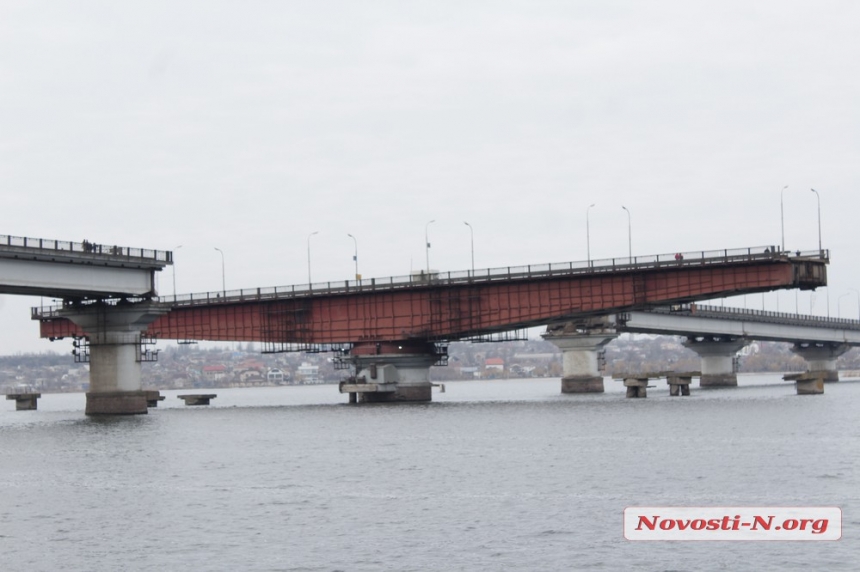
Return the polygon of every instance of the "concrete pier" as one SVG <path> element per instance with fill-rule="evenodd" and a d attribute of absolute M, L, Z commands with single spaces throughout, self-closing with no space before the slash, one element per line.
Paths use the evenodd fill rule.
<path fill-rule="evenodd" d="M 693 377 L 697 375 L 697 374 L 691 372 L 689 373 L 667 373 L 666 376 L 670 391 L 670 396 L 690 396 L 690 386 Z"/>
<path fill-rule="evenodd" d="M 648 377 L 625 377 L 623 380 L 623 385 L 627 388 L 626 393 L 627 398 L 647 398 L 647 390 L 649 379 Z"/>
<path fill-rule="evenodd" d="M 16 410 L 20 411 L 27 410 L 37 410 L 37 400 L 41 397 L 41 393 L 19 393 L 15 394 L 6 394 L 6 400 L 14 400 L 16 403 Z"/>
<path fill-rule="evenodd" d="M 440 359 L 434 343 L 420 341 L 386 342 L 357 344 L 351 351 L 351 357 L 356 369 L 355 378 L 340 385 L 341 393 L 350 393 L 350 403 L 397 402 L 426 402 L 432 400 L 432 385 L 429 379 L 429 369 Z"/>
<path fill-rule="evenodd" d="M 165 400 L 165 396 L 161 396 L 159 390 L 145 390 L 144 393 L 146 394 L 147 406 L 150 408 L 155 408 L 158 406 L 158 402 Z"/>
<path fill-rule="evenodd" d="M 141 390 L 141 332 L 151 323 L 170 309 L 151 302 L 129 303 L 120 302 L 114 305 L 103 303 L 87 305 L 73 305 L 63 309 L 61 314 L 76 324 L 86 333 L 89 342 L 90 390 L 87 394 L 86 415 L 123 415 L 147 413 L 147 393 Z"/>
<path fill-rule="evenodd" d="M 791 351 L 802 357 L 807 363 L 807 371 L 812 374 L 817 374 L 820 372 L 823 378 L 824 382 L 839 382 L 838 369 L 836 363 L 838 358 L 849 350 L 850 346 L 844 343 L 830 342 L 798 342 L 792 345 Z"/>
<path fill-rule="evenodd" d="M 695 352 L 701 357 L 701 368 L 700 387 L 737 387 L 737 375 L 734 358 L 738 351 L 747 344 L 747 340 L 735 337 L 703 336 L 689 336 L 683 345 Z"/>
<path fill-rule="evenodd" d="M 798 374 L 787 374 L 783 376 L 784 380 L 795 382 L 797 395 L 815 395 L 824 393 L 825 371 L 818 371 L 816 372 L 806 372 Z"/>
<path fill-rule="evenodd" d="M 184 400 L 186 406 L 197 406 L 208 405 L 210 404 L 210 400 L 216 398 L 218 394 L 188 394 L 176 396 L 180 399 Z"/>
<path fill-rule="evenodd" d="M 603 393 L 605 389 L 599 361 L 600 350 L 619 335 L 605 316 L 581 321 L 548 326 L 543 338 L 563 351 L 563 377 L 561 381 L 561 393 Z"/>

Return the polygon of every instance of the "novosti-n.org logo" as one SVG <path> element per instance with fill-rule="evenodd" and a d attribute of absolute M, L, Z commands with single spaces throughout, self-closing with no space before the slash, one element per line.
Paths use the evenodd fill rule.
<path fill-rule="evenodd" d="M 624 510 L 624 537 L 629 540 L 762 540 L 805 541 L 840 540 L 842 532 L 842 513 L 839 507 L 629 507 Z"/>

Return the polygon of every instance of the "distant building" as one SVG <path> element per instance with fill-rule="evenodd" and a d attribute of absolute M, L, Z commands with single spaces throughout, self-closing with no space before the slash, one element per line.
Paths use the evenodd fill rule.
<path fill-rule="evenodd" d="M 298 380 L 302 383 L 319 383 L 322 381 L 319 377 L 319 366 L 314 365 L 304 362 L 297 368 L 297 374 Z"/>
<path fill-rule="evenodd" d="M 210 365 L 202 367 L 202 375 L 205 381 L 214 382 L 224 379 L 227 375 L 227 367 L 223 365 Z"/>
<path fill-rule="evenodd" d="M 289 379 L 290 375 L 278 368 L 272 368 L 267 373 L 267 379 L 270 383 L 279 384 L 283 384 Z"/>
<path fill-rule="evenodd" d="M 484 366 L 486 370 L 504 371 L 505 361 L 501 358 L 486 358 Z"/>

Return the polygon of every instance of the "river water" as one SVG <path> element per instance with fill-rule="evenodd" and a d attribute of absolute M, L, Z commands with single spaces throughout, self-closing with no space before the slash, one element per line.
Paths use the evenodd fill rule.
<path fill-rule="evenodd" d="M 860 424 L 860 380 L 828 384 L 824 396 L 796 396 L 792 385 L 773 375 L 742 375 L 738 389 L 701 390 L 694 384 L 691 397 L 669 397 L 664 381 L 656 382 L 647 399 L 626 399 L 618 382 L 606 379 L 607 393 L 600 395 L 561 395 L 559 379 L 453 382 L 429 404 L 350 406 L 332 385 L 206 391 L 219 394 L 209 407 L 186 407 L 173 391 L 150 415 L 110 419 L 85 418 L 83 394 L 43 395 L 37 412 L 16 412 L 10 400 L 0 410 L 0 569 L 5 571 L 234 570 L 272 571 L 435 570 L 832 570 L 860 570 Z M 843 512 L 843 539 L 829 542 L 632 542 L 623 538 L 622 517 L 625 506 L 839 506 Z"/>

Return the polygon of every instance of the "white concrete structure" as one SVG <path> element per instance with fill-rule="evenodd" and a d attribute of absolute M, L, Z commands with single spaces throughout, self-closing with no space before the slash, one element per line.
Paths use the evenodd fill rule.
<path fill-rule="evenodd" d="M 169 307 L 149 301 L 155 295 L 155 272 L 172 263 L 172 252 L 103 245 L 87 241 L 77 242 L 0 235 L 0 293 L 64 298 L 63 307 L 57 314 L 74 322 L 86 335 L 85 348 L 89 351 L 90 387 L 87 396 L 86 414 L 91 415 L 147 414 L 147 393 L 141 390 L 141 332 L 156 319 L 169 311 Z"/>
<path fill-rule="evenodd" d="M 542 337 L 563 351 L 563 376 L 561 384 L 561 393 L 603 393 L 605 389 L 599 362 L 600 350 L 618 336 L 610 320 L 601 318 L 548 326 L 546 332 Z"/>
<path fill-rule="evenodd" d="M 847 352 L 850 348 L 849 344 L 834 342 L 802 343 L 793 344 L 792 351 L 802 357 L 807 363 L 807 371 L 810 373 L 821 373 L 824 382 L 833 382 L 838 381 L 838 371 L 836 363 L 838 357 Z"/>
<path fill-rule="evenodd" d="M 674 307 L 624 313 L 614 317 L 618 331 L 623 332 L 688 336 L 686 346 L 702 356 L 701 386 L 736 385 L 736 375 L 733 369 L 734 354 L 751 340 L 790 342 L 794 344 L 792 350 L 806 360 L 809 372 L 824 372 L 824 381 L 839 381 L 835 360 L 853 346 L 860 345 L 860 321 L 731 308 L 726 308 L 691 304 Z"/>
<path fill-rule="evenodd" d="M 767 341 L 794 342 L 835 342 L 860 346 L 860 321 L 839 319 L 828 320 L 823 318 L 766 312 L 749 311 L 730 308 L 723 309 L 705 306 L 686 305 L 676 312 L 664 307 L 653 311 L 636 311 L 618 315 L 615 321 L 620 332 L 649 333 L 666 335 L 734 337 Z"/>
<path fill-rule="evenodd" d="M 168 252 L 115 246 L 105 246 L 86 242 L 80 243 L 0 235 L 0 293 L 68 298 L 84 298 L 146 296 L 155 295 L 155 272 L 172 263 L 172 253 Z"/>
<path fill-rule="evenodd" d="M 169 308 L 152 303 L 120 304 L 114 306 L 98 303 L 66 308 L 60 313 L 73 322 L 85 332 L 89 341 L 90 385 L 87 395 L 86 415 L 122 415 L 147 413 L 147 395 L 141 388 L 141 332 L 160 316 L 168 312 Z"/>
<path fill-rule="evenodd" d="M 737 374 L 735 366 L 735 356 L 748 342 L 743 338 L 708 336 L 691 336 L 682 344 L 696 353 L 701 357 L 701 368 L 700 387 L 730 387 L 737 386 Z"/>

